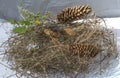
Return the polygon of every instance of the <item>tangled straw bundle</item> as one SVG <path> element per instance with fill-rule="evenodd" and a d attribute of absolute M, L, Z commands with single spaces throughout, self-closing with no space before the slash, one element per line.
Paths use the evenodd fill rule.
<path fill-rule="evenodd" d="M 23 76 L 31 78 L 48 78 L 52 76 L 52 78 L 59 74 L 64 75 L 62 76 L 66 75 L 70 77 L 77 78 L 77 75 L 81 73 L 88 73 L 92 71 L 98 67 L 94 66 L 97 65 L 97 66 L 102 63 L 105 59 L 108 59 L 107 65 L 108 64 L 111 57 L 115 57 L 117 54 L 116 48 L 116 44 L 113 31 L 105 26 L 101 24 L 102 19 L 95 17 L 91 16 L 91 18 L 86 18 L 85 21 L 80 22 L 82 23 L 65 24 L 61 24 L 50 22 L 42 23 L 41 25 L 43 26 L 35 25 L 29 26 L 29 28 L 26 33 L 22 34 L 18 34 L 12 33 L 10 38 L 7 41 L 7 45 L 6 43 L 7 48 L 5 51 L 5 55 L 12 69 L 16 71 L 16 75 L 20 77 Z M 99 54 L 103 54 L 105 56 L 102 58 L 99 59 L 101 60 L 96 60 Z M 106 64 L 102 67 L 106 66 Z"/>

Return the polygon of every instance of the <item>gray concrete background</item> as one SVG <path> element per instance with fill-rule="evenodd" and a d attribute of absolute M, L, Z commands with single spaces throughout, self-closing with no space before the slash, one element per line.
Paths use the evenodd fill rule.
<path fill-rule="evenodd" d="M 71 6 L 73 6 L 83 4 L 90 4 L 88 5 L 92 6 L 94 12 L 95 11 L 97 15 L 97 16 L 102 17 L 119 17 L 120 15 L 120 0 L 0 0 L 0 18 L 8 19 L 12 18 L 13 19 L 17 19 L 17 21 L 20 17 L 19 12 L 17 7 L 18 5 L 22 5 L 25 9 L 26 8 L 35 13 L 40 11 L 43 15 L 44 14 L 46 10 L 50 11 L 55 15 L 61 10 L 66 7 Z"/>
<path fill-rule="evenodd" d="M 9 18 L 15 19 L 19 19 L 19 14 L 17 6 L 17 1 L 15 0 L 0 0 L 0 18 L 8 19 Z"/>

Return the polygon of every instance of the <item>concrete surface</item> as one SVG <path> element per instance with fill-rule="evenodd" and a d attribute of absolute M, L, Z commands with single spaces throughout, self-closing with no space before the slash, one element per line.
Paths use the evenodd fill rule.
<path fill-rule="evenodd" d="M 10 18 L 18 20 L 20 17 L 19 12 L 17 7 L 18 5 L 20 6 L 24 6 L 22 7 L 26 8 L 35 13 L 40 11 L 43 15 L 44 14 L 46 10 L 50 11 L 54 14 L 52 15 L 56 15 L 56 13 L 57 13 L 62 9 L 69 6 L 73 6 L 83 4 L 90 4 L 88 5 L 92 6 L 93 9 L 99 17 L 119 17 L 120 15 L 120 0 L 0 0 L 0 17 L 6 19 L 12 19 Z"/>

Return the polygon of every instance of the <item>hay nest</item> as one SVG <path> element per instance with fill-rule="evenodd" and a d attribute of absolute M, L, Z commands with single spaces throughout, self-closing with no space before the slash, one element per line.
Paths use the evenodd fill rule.
<path fill-rule="evenodd" d="M 10 37 L 7 41 L 7 47 L 5 51 L 5 57 L 13 70 L 15 70 L 17 74 L 19 77 L 24 76 L 34 78 L 44 77 L 43 78 L 49 77 L 49 75 L 53 75 L 60 74 L 69 76 L 74 75 L 73 78 L 77 77 L 78 74 L 83 73 L 88 73 L 94 70 L 97 67 L 94 65 L 97 65 L 103 62 L 103 60 L 108 59 L 113 56 L 117 55 L 116 46 L 116 42 L 114 36 L 114 34 L 112 30 L 107 28 L 103 23 L 102 25 L 103 20 L 99 18 L 90 16 L 92 17 L 90 17 L 85 19 L 81 22 L 78 22 L 70 24 L 61 24 L 54 22 L 49 21 L 45 21 L 40 25 L 34 25 L 29 27 L 26 33 L 22 34 L 17 34 L 12 32 Z M 100 53 L 104 55 L 104 59 L 98 60 L 96 62 L 96 59 Z"/>

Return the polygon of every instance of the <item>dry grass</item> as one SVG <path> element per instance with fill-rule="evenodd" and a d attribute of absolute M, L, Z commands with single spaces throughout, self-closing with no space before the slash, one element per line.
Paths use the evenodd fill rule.
<path fill-rule="evenodd" d="M 104 59 L 99 61 L 101 64 L 105 58 L 106 59 L 110 59 L 109 58 L 115 55 L 117 55 L 116 47 L 116 43 L 114 34 L 112 30 L 107 28 L 105 25 L 101 25 L 101 21 L 103 21 L 102 19 L 94 17 L 95 18 L 87 18 L 83 21 L 81 23 L 63 24 L 54 23 L 52 22 L 44 23 L 42 27 L 38 25 L 34 26 L 30 26 L 28 30 L 25 34 L 17 34 L 11 33 L 10 37 L 6 42 L 7 49 L 5 51 L 5 57 L 13 70 L 15 70 L 17 75 L 20 77 L 22 76 L 34 78 L 45 78 L 50 75 L 53 75 L 60 74 L 69 76 L 71 78 L 76 78 L 78 74 L 83 73 L 88 73 L 92 71 L 96 66 L 93 65 L 97 64 L 95 60 L 98 54 L 102 53 L 106 53 L 108 55 L 104 56 Z M 67 28 L 69 29 L 64 29 Z"/>

